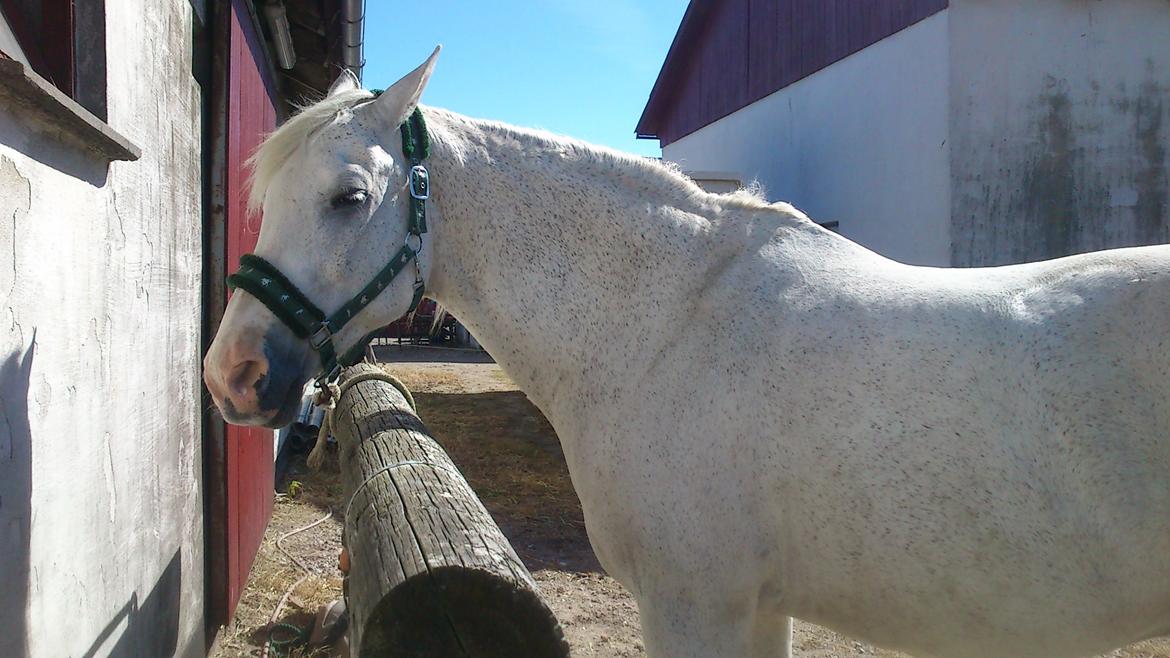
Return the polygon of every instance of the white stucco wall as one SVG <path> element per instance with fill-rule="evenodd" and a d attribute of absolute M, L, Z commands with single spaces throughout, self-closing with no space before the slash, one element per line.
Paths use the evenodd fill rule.
<path fill-rule="evenodd" d="M 1056 0 L 1041 2 L 1010 0 L 951 0 L 951 105 L 954 261 L 959 265 L 1004 264 L 1105 248 L 1167 241 L 1170 214 L 1170 3 L 1165 0 Z"/>
<path fill-rule="evenodd" d="M 0 656 L 203 656 L 203 562 L 199 387 L 201 244 L 200 145 L 200 93 L 192 77 L 191 8 L 188 0 L 107 0 L 109 124 L 142 149 L 140 161 L 109 163 L 34 130 L 9 107 L 0 104 L 0 564 Z"/>
<path fill-rule="evenodd" d="M 759 180 L 771 200 L 791 202 L 818 222 L 838 221 L 840 233 L 891 258 L 916 264 L 947 265 L 950 260 L 950 146 L 947 142 L 948 92 L 948 14 L 943 11 L 664 147 L 664 159 L 678 163 L 684 171 L 725 171 L 738 173 L 743 181 Z"/>

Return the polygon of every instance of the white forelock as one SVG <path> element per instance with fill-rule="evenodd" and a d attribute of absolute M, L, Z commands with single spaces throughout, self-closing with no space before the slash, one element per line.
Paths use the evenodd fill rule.
<path fill-rule="evenodd" d="M 294 116 L 267 137 L 247 161 L 251 171 L 249 182 L 248 209 L 253 212 L 258 211 L 261 207 L 269 187 L 283 166 L 295 152 L 312 134 L 336 120 L 341 113 L 373 98 L 373 93 L 362 88 L 337 93 L 310 105 L 302 106 Z"/>

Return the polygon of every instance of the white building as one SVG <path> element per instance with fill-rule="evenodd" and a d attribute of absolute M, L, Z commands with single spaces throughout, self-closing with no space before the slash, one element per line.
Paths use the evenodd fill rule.
<path fill-rule="evenodd" d="M 1105 248 L 1163 242 L 1170 240 L 1170 4 L 1163 0 L 877 0 L 865 3 L 831 3 L 818 0 L 692 0 L 638 125 L 639 136 L 659 138 L 665 157 L 710 186 L 760 181 L 770 199 L 789 201 L 820 222 L 836 222 L 840 233 L 890 257 L 915 264 L 973 266 L 1028 261 Z"/>

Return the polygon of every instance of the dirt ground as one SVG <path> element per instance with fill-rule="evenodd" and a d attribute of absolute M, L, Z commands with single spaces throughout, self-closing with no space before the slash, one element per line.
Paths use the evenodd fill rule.
<path fill-rule="evenodd" d="M 644 657 L 636 605 L 630 595 L 601 569 L 588 543 L 578 499 L 574 494 L 558 441 L 549 423 L 497 366 L 481 353 L 428 347 L 398 347 L 379 350 L 380 360 L 413 391 L 421 418 L 456 463 L 532 573 L 544 596 L 562 623 L 574 657 Z M 316 521 L 332 509 L 333 516 L 315 528 L 284 540 L 284 546 L 312 572 L 291 594 L 277 622 L 305 629 L 321 604 L 340 597 L 341 581 L 337 567 L 340 539 L 342 501 L 335 457 L 331 455 L 330 466 L 320 475 L 294 469 L 296 495 L 278 495 L 272 519 L 233 622 L 221 632 L 213 657 L 259 656 L 270 627 L 269 619 L 286 589 L 304 573 L 275 546 L 282 534 Z M 797 621 L 793 654 L 802 657 L 898 656 L 813 625 Z M 1117 658 L 1170 658 L 1170 639 L 1141 643 L 1108 655 Z M 330 656 L 330 651 L 295 647 L 271 651 L 271 656 Z M 274 636 L 278 641 L 292 636 L 292 629 L 280 627 Z"/>

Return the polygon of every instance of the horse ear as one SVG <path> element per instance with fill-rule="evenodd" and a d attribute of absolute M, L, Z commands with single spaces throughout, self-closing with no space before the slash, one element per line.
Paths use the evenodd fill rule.
<path fill-rule="evenodd" d="M 402 123 L 416 107 L 434 68 L 441 46 L 437 46 L 425 62 L 384 91 L 371 106 L 381 120 L 391 127 L 395 127 Z"/>
<path fill-rule="evenodd" d="M 341 73 L 328 89 L 327 97 L 331 97 L 343 92 L 356 90 L 360 88 L 360 84 L 354 73 L 348 69 L 342 69 Z"/>

